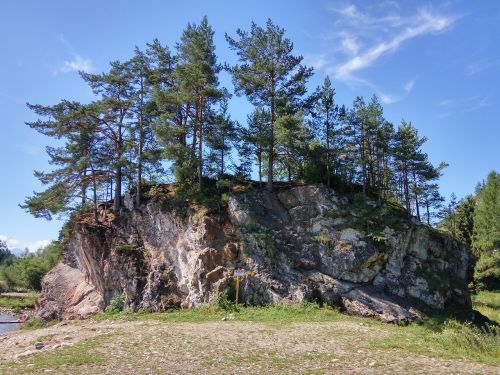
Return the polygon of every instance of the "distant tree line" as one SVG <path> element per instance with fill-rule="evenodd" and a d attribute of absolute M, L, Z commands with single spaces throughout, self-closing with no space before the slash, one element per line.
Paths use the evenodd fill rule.
<path fill-rule="evenodd" d="M 457 202 L 456 197 L 453 193 L 448 205 L 443 207 L 441 214 L 442 218 L 437 227 L 451 234 L 471 248 L 475 261 L 474 279 L 477 288 L 499 290 L 500 286 L 500 173 L 493 171 L 488 174 L 486 181 L 478 184 L 474 195 L 470 195 Z"/>
<path fill-rule="evenodd" d="M 340 184 L 357 184 L 364 197 L 375 193 L 380 200 L 397 200 L 414 216 L 430 224 L 443 199 L 439 193 L 437 181 L 446 164 L 432 165 L 422 147 L 426 140 L 410 122 L 404 121 L 396 127 L 384 118 L 383 109 L 375 95 L 368 101 L 358 96 L 350 108 L 336 102 L 334 89 L 328 75 L 320 87 L 309 94 L 306 86 L 314 71 L 303 64 L 302 56 L 294 54 L 293 44 L 285 35 L 285 31 L 270 20 L 262 27 L 253 22 L 249 30 L 238 29 L 234 36 L 226 34 L 226 40 L 239 59 L 235 66 L 220 63 L 215 52 L 214 32 L 206 17 L 198 24 L 188 24 L 173 51 L 155 39 L 142 50 L 137 47 L 129 60 L 111 62 L 109 70 L 101 74 L 79 73 L 95 94 L 93 102 L 86 103 L 64 100 L 54 105 L 27 104 L 40 119 L 26 124 L 39 132 L 57 140 L 58 146 L 46 148 L 52 168 L 51 172 L 35 171 L 45 188 L 26 199 L 22 207 L 35 216 L 49 218 L 53 215 L 73 211 L 81 207 L 93 207 L 94 219 L 98 222 L 98 203 L 113 200 L 115 214 L 119 212 L 124 189 L 133 190 L 137 206 L 141 203 L 143 185 L 164 180 L 175 181 L 181 191 L 202 193 L 210 181 L 232 178 L 246 180 L 256 175 L 260 186 L 272 190 L 276 181 L 297 182 L 323 182 L 334 188 Z M 245 125 L 234 121 L 229 112 L 231 93 L 219 84 L 219 74 L 224 69 L 231 73 L 236 95 L 245 95 L 254 108 Z"/>
<path fill-rule="evenodd" d="M 21 256 L 14 256 L 9 250 L 5 242 L 0 239 L 0 292 L 4 290 L 10 291 L 15 290 L 41 290 L 42 279 L 45 274 L 56 265 L 60 258 L 61 252 L 61 246 L 59 242 L 55 241 L 34 253 L 27 250 Z"/>

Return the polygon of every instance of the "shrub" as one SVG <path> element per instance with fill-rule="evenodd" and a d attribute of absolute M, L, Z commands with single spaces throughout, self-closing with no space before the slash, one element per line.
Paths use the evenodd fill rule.
<path fill-rule="evenodd" d="M 125 298 L 124 293 L 122 293 L 112 298 L 109 304 L 106 309 L 106 312 L 111 313 L 119 313 L 123 311 L 125 302 Z"/>
<path fill-rule="evenodd" d="M 218 309 L 226 311 L 237 311 L 237 307 L 234 302 L 230 299 L 229 292 L 228 290 L 224 290 L 217 293 L 211 303 Z"/>
<path fill-rule="evenodd" d="M 500 251 L 494 250 L 495 251 L 482 253 L 476 264 L 474 272 L 474 280 L 476 284 L 477 289 L 484 290 L 496 290 L 500 289 Z"/>
<path fill-rule="evenodd" d="M 0 283 L 7 290 L 21 289 L 34 290 L 40 290 L 42 280 L 45 274 L 56 265 L 61 255 L 61 244 L 58 242 L 53 242 L 36 253 L 27 253 L 21 257 L 13 259 L 11 263 L 0 267 Z"/>

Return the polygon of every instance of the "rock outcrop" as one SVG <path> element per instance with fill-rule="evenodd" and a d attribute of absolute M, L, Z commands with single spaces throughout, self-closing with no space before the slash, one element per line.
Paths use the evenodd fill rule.
<path fill-rule="evenodd" d="M 241 283 L 240 301 L 249 304 L 288 303 L 310 300 L 337 305 L 354 314 L 372 316 L 387 322 L 404 321 L 421 318 L 426 307 L 440 309 L 449 304 L 471 308 L 467 285 L 470 275 L 468 249 L 450 237 L 438 233 L 431 228 L 408 219 L 401 219 L 396 226 L 384 226 L 376 236 L 351 223 L 357 214 L 348 199 L 320 184 L 293 187 L 279 190 L 275 193 L 254 189 L 238 193 L 231 193 L 226 208 L 213 214 L 202 208 L 180 208 L 166 198 L 153 198 L 140 207 L 134 207 L 132 197 L 126 197 L 125 206 L 110 227 L 76 223 L 65 249 L 64 260 L 44 278 L 38 313 L 42 318 L 84 318 L 105 308 L 113 297 L 124 293 L 126 308 L 159 311 L 174 307 L 194 307 L 209 302 L 218 292 L 227 291 L 230 297 L 234 295 L 234 268 L 243 268 L 247 272 Z"/>

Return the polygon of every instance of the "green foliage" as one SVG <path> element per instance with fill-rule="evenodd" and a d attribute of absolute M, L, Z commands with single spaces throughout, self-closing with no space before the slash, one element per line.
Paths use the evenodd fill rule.
<path fill-rule="evenodd" d="M 0 241 L 0 265 L 10 263 L 12 260 L 13 256 L 9 250 L 5 241 L 1 240 Z"/>
<path fill-rule="evenodd" d="M 123 244 L 125 245 L 117 246 L 115 250 L 117 254 L 121 256 L 130 257 L 138 255 L 142 252 L 143 248 L 134 244 Z"/>
<path fill-rule="evenodd" d="M 5 265 L 0 267 L 0 278 L 6 289 L 11 290 L 19 289 L 28 290 L 40 290 L 42 278 L 48 271 L 54 267 L 59 260 L 61 255 L 61 244 L 58 242 L 52 242 L 43 249 L 39 250 L 36 254 L 28 253 L 19 258 L 15 258 L 10 265 Z"/>
<path fill-rule="evenodd" d="M 314 236 L 310 239 L 314 242 L 319 243 L 328 247 L 333 243 L 332 239 L 325 234 L 319 234 L 321 235 Z"/>
<path fill-rule="evenodd" d="M 35 304 L 38 297 L 38 293 L 30 293 L 22 297 L 12 296 L 0 296 L 0 307 L 6 308 L 15 312 L 19 312 L 26 309 L 31 309 L 35 308 Z"/>
<path fill-rule="evenodd" d="M 106 308 L 106 312 L 108 313 L 115 314 L 122 312 L 124 308 L 125 298 L 124 294 L 122 293 L 112 298 L 109 304 Z"/>
<path fill-rule="evenodd" d="M 489 361 L 493 358 L 500 358 L 500 326 L 491 326 L 487 324 L 481 327 L 474 326 L 470 323 L 461 323 L 454 320 L 448 320 L 444 325 L 442 330 L 439 334 L 435 334 L 433 338 L 436 342 L 446 348 L 450 348 L 452 352 L 462 355 L 466 353 L 468 357 L 485 361 Z"/>
<path fill-rule="evenodd" d="M 490 319 L 500 324 L 500 292 L 485 291 L 481 291 L 476 294 L 472 296 L 473 308 L 477 310 Z"/>
<path fill-rule="evenodd" d="M 234 312 L 239 310 L 234 301 L 230 298 L 229 292 L 226 288 L 225 290 L 221 291 L 218 292 L 215 296 L 211 302 L 212 306 L 216 307 L 216 308 L 221 310 Z"/>
<path fill-rule="evenodd" d="M 258 224 L 247 224 L 249 225 L 244 225 L 241 229 L 253 238 L 258 251 L 262 252 L 272 263 L 276 263 L 278 260 L 279 252 L 275 245 L 276 238 L 270 230 Z"/>
<path fill-rule="evenodd" d="M 474 232 L 472 240 L 473 251 L 476 255 L 495 250 L 500 250 L 500 174 L 493 171 L 488 175 L 486 183 L 482 189 L 478 194 L 476 198 L 477 202 L 474 212 Z"/>
<path fill-rule="evenodd" d="M 490 252 L 486 252 L 480 255 L 478 260 L 476 263 L 474 271 L 474 280 L 477 289 L 484 290 L 500 290 L 500 250 L 495 250 Z"/>

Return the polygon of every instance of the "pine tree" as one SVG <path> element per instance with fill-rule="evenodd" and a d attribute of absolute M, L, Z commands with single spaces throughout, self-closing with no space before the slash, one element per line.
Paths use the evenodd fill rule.
<path fill-rule="evenodd" d="M 399 192 L 402 199 L 408 212 L 411 213 L 412 201 L 412 192 L 414 193 L 414 200 L 417 212 L 417 216 L 419 216 L 418 193 L 416 189 L 417 179 L 417 174 L 428 172 L 430 168 L 427 159 L 427 155 L 421 151 L 421 146 L 428 140 L 424 137 L 420 137 L 416 128 L 410 123 L 403 120 L 396 133 L 395 138 L 393 153 L 399 188 Z M 412 190 L 412 181 L 414 190 Z"/>
<path fill-rule="evenodd" d="M 259 181 L 259 187 L 262 187 L 263 167 L 263 161 L 266 154 L 266 146 L 269 142 L 269 136 L 268 131 L 270 127 L 268 126 L 269 117 L 263 108 L 255 108 L 251 114 L 247 116 L 247 128 L 242 129 L 241 137 L 244 143 L 248 144 L 249 151 L 254 153 L 257 164 L 257 170 Z"/>
<path fill-rule="evenodd" d="M 27 197 L 22 207 L 35 216 L 50 219 L 52 215 L 67 212 L 77 208 L 77 199 L 80 199 L 80 206 L 85 206 L 87 198 L 87 191 L 91 182 L 95 186 L 97 179 L 103 178 L 102 171 L 98 171 L 94 168 L 97 158 L 97 145 L 100 141 L 97 131 L 97 124 L 91 115 L 91 106 L 69 101 L 63 101 L 55 106 L 29 105 L 27 106 L 42 118 L 35 121 L 26 123 L 32 128 L 45 135 L 64 140 L 64 146 L 54 147 L 46 147 L 50 164 L 57 168 L 49 172 L 35 171 L 35 175 L 47 188 L 41 192 L 35 192 L 32 197 Z"/>
<path fill-rule="evenodd" d="M 269 141 L 267 148 L 268 168 L 267 189 L 273 190 L 275 149 L 275 127 L 278 116 L 278 106 L 285 101 L 295 101 L 301 98 L 306 92 L 306 83 L 313 70 L 302 65 L 302 56 L 292 56 L 293 44 L 289 39 L 284 37 L 285 30 L 275 25 L 272 21 L 268 20 L 265 28 L 259 27 L 253 22 L 249 32 L 240 29 L 236 31 L 238 38 L 233 38 L 226 34 L 226 38 L 231 48 L 236 51 L 241 65 L 236 65 L 230 69 L 233 75 L 233 80 L 237 94 L 245 94 L 254 106 L 266 109 L 269 114 L 268 129 Z"/>
<path fill-rule="evenodd" d="M 237 137 L 237 123 L 231 119 L 229 112 L 229 100 L 231 96 L 227 90 L 223 88 L 222 94 L 219 113 L 216 114 L 212 122 L 207 125 L 207 143 L 212 152 L 212 161 L 216 169 L 215 174 L 218 178 L 222 178 L 226 170 L 227 159 L 229 158 L 231 148 Z"/>
<path fill-rule="evenodd" d="M 315 93 L 316 103 L 312 111 L 313 127 L 317 136 L 324 146 L 325 150 L 326 162 L 325 160 L 327 177 L 326 182 L 329 187 L 331 184 L 331 176 L 333 172 L 333 167 L 334 157 L 338 157 L 338 155 L 334 155 L 334 147 L 336 135 L 335 126 L 338 115 L 338 107 L 334 101 L 335 91 L 331 84 L 330 78 L 327 75 L 322 86 L 317 88 Z"/>
<path fill-rule="evenodd" d="M 495 250 L 498 252 L 500 249 L 500 173 L 493 171 L 488 174 L 486 182 L 476 198 L 477 203 L 474 212 L 474 231 L 472 239 L 473 252 L 477 255 Z"/>
<path fill-rule="evenodd" d="M 192 105 L 194 112 L 190 113 L 194 128 L 192 139 L 192 154 L 197 166 L 198 191 L 202 191 L 203 169 L 203 144 L 207 119 L 211 116 L 212 105 L 220 98 L 221 93 L 218 87 L 218 74 L 222 68 L 217 62 L 213 37 L 214 33 L 205 16 L 199 25 L 188 24 L 182 35 L 181 40 L 177 46 L 178 53 L 176 69 L 176 76 L 182 96 Z"/>
<path fill-rule="evenodd" d="M 81 76 L 90 86 L 94 92 L 100 99 L 93 104 L 96 115 L 95 118 L 99 125 L 99 130 L 110 142 L 110 148 L 108 151 L 112 156 L 112 165 L 114 176 L 114 208 L 116 215 L 120 211 L 124 167 L 128 166 L 126 158 L 127 147 L 128 143 L 125 137 L 129 125 L 128 120 L 132 116 L 133 96 L 133 91 L 131 71 L 128 63 L 121 63 L 116 61 L 111 63 L 111 68 L 108 73 L 96 74 L 80 72 Z"/>

